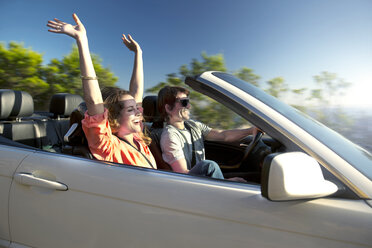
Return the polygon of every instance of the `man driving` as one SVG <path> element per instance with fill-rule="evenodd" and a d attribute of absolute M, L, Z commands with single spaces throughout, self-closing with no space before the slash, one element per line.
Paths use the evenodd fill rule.
<path fill-rule="evenodd" d="M 213 161 L 205 159 L 204 140 L 214 141 L 231 142 L 238 141 L 249 135 L 255 135 L 259 129 L 254 127 L 244 129 L 220 130 L 211 128 L 200 122 L 190 119 L 190 107 L 189 92 L 186 88 L 178 87 L 166 86 L 159 91 L 158 96 L 158 109 L 167 124 L 164 129 L 161 136 L 160 143 L 163 158 L 172 168 L 176 172 L 195 175 L 200 175 L 223 179 L 223 175 L 217 163 Z M 244 181 L 244 179 L 238 178 L 230 178 L 230 180 L 237 181 Z"/>

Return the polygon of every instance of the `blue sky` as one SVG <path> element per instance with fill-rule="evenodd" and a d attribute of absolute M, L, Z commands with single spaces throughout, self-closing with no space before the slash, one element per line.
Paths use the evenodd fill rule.
<path fill-rule="evenodd" d="M 103 60 L 103 64 L 111 69 L 119 78 L 118 86 L 127 89 L 132 68 L 133 56 L 123 45 L 120 38 L 122 33 L 131 34 L 140 44 L 144 52 L 145 88 L 150 87 L 165 79 L 168 73 L 177 72 L 181 65 L 190 63 L 193 58 L 199 58 L 203 50 L 209 55 L 223 53 L 228 70 L 234 71 L 244 66 L 251 68 L 262 77 L 261 84 L 275 77 L 281 76 L 292 88 L 315 87 L 312 77 L 323 71 L 332 72 L 354 85 L 341 102 L 349 104 L 372 105 L 371 93 L 372 89 L 372 0 L 287 0 L 283 1 L 277 0 L 190 0 L 186 1 L 170 0 L 105 1 L 87 0 L 44 1 L 38 0 L 0 0 L 0 41 L 7 43 L 11 41 L 23 42 L 25 46 L 44 54 L 43 58 L 46 63 L 52 58 L 60 58 L 69 53 L 74 42 L 70 37 L 49 33 L 46 26 L 47 21 L 55 17 L 68 22 L 72 22 L 72 13 L 76 12 L 87 29 L 91 52 L 99 55 Z"/>

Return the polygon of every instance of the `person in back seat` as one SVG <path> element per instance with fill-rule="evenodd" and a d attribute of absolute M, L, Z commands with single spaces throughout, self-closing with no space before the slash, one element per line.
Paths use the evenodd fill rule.
<path fill-rule="evenodd" d="M 136 104 L 142 102 L 143 90 L 143 79 L 142 52 L 140 46 L 134 41 L 130 35 L 122 37 L 124 44 L 131 50 L 135 52 L 135 62 L 129 92 L 118 88 L 112 88 L 104 91 L 105 101 L 103 99 L 91 58 L 89 50 L 88 41 L 85 28 L 75 13 L 73 15 L 76 25 L 74 26 L 56 19 L 48 21 L 49 32 L 65 34 L 70 36 L 76 40 L 80 57 L 80 68 L 84 94 L 84 98 L 87 108 L 83 122 L 83 129 L 87 139 L 90 150 L 95 158 L 102 160 L 157 169 L 156 163 L 148 147 L 149 138 L 144 138 L 142 131 L 142 108 Z"/>

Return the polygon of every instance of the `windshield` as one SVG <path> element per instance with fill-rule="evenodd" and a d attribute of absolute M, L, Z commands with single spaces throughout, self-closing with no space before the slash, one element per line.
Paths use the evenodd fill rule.
<path fill-rule="evenodd" d="M 371 180 L 372 180 L 372 155 L 362 148 L 356 145 L 336 132 L 322 124 L 296 109 L 280 101 L 276 98 L 268 94 L 262 90 L 248 83 L 229 74 L 220 72 L 214 72 L 213 75 L 230 83 L 248 93 L 277 111 L 290 120 L 300 126 L 306 131 L 311 134 L 317 139 L 323 143 L 352 165 Z"/>

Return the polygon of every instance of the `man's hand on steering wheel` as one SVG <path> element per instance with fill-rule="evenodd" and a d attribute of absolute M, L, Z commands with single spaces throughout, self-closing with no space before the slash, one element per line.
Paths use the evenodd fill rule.
<path fill-rule="evenodd" d="M 242 162 L 246 160 L 249 155 L 250 155 L 261 139 L 264 133 L 261 129 L 254 127 L 252 127 L 252 135 L 254 135 L 253 139 L 252 140 L 245 149 L 243 157 L 241 161 Z"/>

